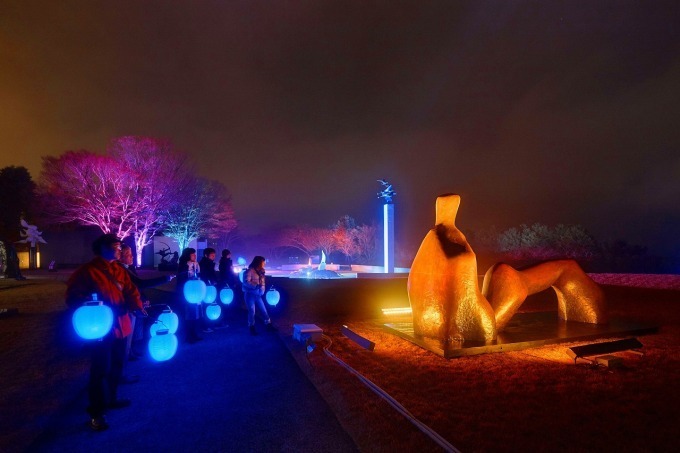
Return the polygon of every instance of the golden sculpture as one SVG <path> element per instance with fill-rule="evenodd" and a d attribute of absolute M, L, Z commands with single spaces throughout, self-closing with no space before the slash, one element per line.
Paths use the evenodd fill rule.
<path fill-rule="evenodd" d="M 414 259 L 408 281 L 408 293 L 413 315 L 414 334 L 446 341 L 490 341 L 495 339 L 498 331 L 502 331 L 527 296 L 551 287 L 557 293 L 559 318 L 565 320 L 600 324 L 606 322 L 605 300 L 601 289 L 581 269 L 574 260 L 563 260 L 547 262 L 522 271 L 515 270 L 510 266 L 502 263 L 494 265 L 486 274 L 481 292 L 478 284 L 476 256 L 463 234 L 454 224 L 460 204 L 460 196 L 453 194 L 437 197 L 435 227 L 427 233 Z"/>

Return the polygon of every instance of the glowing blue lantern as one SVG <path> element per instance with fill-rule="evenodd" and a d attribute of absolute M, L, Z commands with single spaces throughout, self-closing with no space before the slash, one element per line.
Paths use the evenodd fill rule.
<path fill-rule="evenodd" d="M 239 256 L 237 260 L 237 264 L 240 266 L 245 266 L 246 264 L 246 259 L 244 257 L 240 256 Z"/>
<path fill-rule="evenodd" d="M 243 269 L 239 274 L 239 279 L 241 283 L 243 283 L 245 278 L 245 275 L 247 271 L 247 269 Z"/>
<path fill-rule="evenodd" d="M 232 289 L 227 286 L 220 291 L 220 300 L 224 305 L 228 305 L 231 304 L 234 298 L 234 293 Z"/>
<path fill-rule="evenodd" d="M 97 301 L 97 294 L 92 295 L 93 300 L 84 304 L 75 311 L 72 318 L 73 327 L 78 335 L 82 338 L 88 340 L 93 340 L 102 338 L 111 330 L 114 318 L 113 312 L 109 306 L 103 305 L 102 301 Z"/>
<path fill-rule="evenodd" d="M 279 303 L 280 299 L 280 294 L 272 285 L 269 290 L 266 294 L 266 298 L 267 302 L 270 306 L 275 306 Z"/>
<path fill-rule="evenodd" d="M 208 285 L 207 287 L 206 285 L 206 293 L 203 299 L 204 304 L 205 303 L 210 304 L 214 303 L 217 297 L 217 292 L 216 287 L 212 285 Z"/>
<path fill-rule="evenodd" d="M 183 293 L 185 298 L 187 302 L 194 304 L 200 304 L 205 297 L 206 293 L 206 285 L 202 280 L 198 279 L 191 279 L 186 282 L 183 289 Z"/>
<path fill-rule="evenodd" d="M 162 361 L 166 361 L 172 358 L 176 353 L 178 345 L 178 341 L 175 334 L 170 334 L 167 329 L 159 329 L 156 333 L 149 341 L 148 348 L 150 356 L 155 360 L 160 362 Z"/>
<path fill-rule="evenodd" d="M 218 304 L 214 303 L 215 304 L 211 304 L 206 307 L 206 316 L 208 319 L 213 321 L 218 319 L 220 316 L 221 312 L 221 308 Z"/>
<path fill-rule="evenodd" d="M 179 321 L 177 314 L 175 313 L 168 307 L 159 315 L 157 320 L 151 325 L 150 330 L 150 334 L 152 337 L 157 335 L 157 332 L 160 330 L 167 329 L 169 334 L 174 334 L 178 331 Z"/>

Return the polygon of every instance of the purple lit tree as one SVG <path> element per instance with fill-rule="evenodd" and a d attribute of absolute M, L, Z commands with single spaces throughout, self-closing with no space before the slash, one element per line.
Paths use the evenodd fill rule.
<path fill-rule="evenodd" d="M 123 171 L 132 176 L 135 186 L 136 202 L 140 208 L 132 219 L 133 225 L 132 231 L 135 243 L 137 264 L 141 265 L 141 257 L 143 248 L 151 243 L 156 232 L 163 227 L 165 219 L 165 213 L 169 211 L 175 202 L 174 196 L 177 191 L 176 187 L 183 187 L 191 182 L 189 159 L 186 154 L 176 152 L 170 142 L 153 138 L 145 137 L 126 136 L 115 139 L 109 144 L 108 153 L 123 166 Z"/>
<path fill-rule="evenodd" d="M 133 175 L 129 174 L 123 165 L 112 157 L 99 155 L 83 150 L 81 151 L 69 151 L 58 157 L 43 157 L 41 177 L 38 188 L 45 214 L 49 220 L 59 223 L 73 223 L 95 226 L 105 233 L 113 233 L 122 239 L 128 237 L 134 229 L 136 217 L 143 211 L 143 205 L 139 202 L 137 194 L 138 185 Z"/>

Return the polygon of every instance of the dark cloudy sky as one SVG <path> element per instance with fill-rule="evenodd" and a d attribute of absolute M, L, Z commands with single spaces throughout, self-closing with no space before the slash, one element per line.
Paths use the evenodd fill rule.
<path fill-rule="evenodd" d="M 533 222 L 582 224 L 602 240 L 624 238 L 669 253 L 680 253 L 680 1 L 379 1 L 155 1 L 133 0 L 104 1 L 0 0 L 0 166 L 24 165 L 38 178 L 41 157 L 75 149 L 104 150 L 110 138 L 126 134 L 165 137 L 196 157 L 202 176 L 223 181 L 232 193 L 236 213 L 247 232 L 275 223 L 330 223 L 346 213 L 366 223 L 380 216 L 377 178 L 387 178 L 396 187 L 397 238 L 415 248 L 434 220 L 434 199 L 439 193 L 456 192 L 464 197 L 457 223 L 464 228 L 508 227 Z"/>

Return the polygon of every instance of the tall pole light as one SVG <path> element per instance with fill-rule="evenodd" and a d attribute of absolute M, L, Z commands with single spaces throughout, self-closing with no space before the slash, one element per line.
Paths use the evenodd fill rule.
<path fill-rule="evenodd" d="M 382 184 L 382 189 L 377 196 L 383 200 L 383 239 L 384 261 L 384 273 L 394 273 L 394 206 L 393 199 L 396 194 L 391 184 L 385 179 L 377 180 Z"/>

